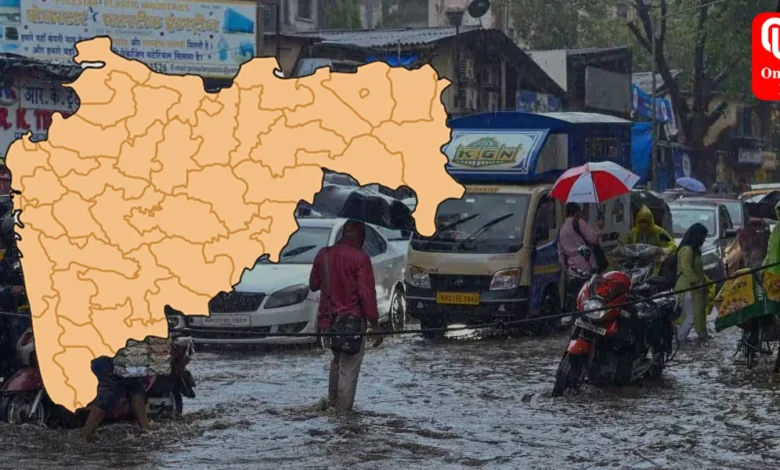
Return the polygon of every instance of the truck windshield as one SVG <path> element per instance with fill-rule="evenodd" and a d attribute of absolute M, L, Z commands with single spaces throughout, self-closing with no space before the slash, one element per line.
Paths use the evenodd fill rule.
<path fill-rule="evenodd" d="M 529 200 L 529 195 L 471 193 L 467 193 L 460 200 L 449 200 L 440 205 L 436 217 L 437 232 L 428 239 L 415 233 L 412 242 L 412 249 L 418 251 L 441 252 L 494 253 L 514 252 L 521 249 Z"/>

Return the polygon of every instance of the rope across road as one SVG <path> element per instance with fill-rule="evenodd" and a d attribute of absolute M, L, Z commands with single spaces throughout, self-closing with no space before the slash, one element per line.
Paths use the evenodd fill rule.
<path fill-rule="evenodd" d="M 390 330 L 373 330 L 363 333 L 364 336 L 381 336 L 452 332 L 470 330 L 504 328 L 550 320 L 560 319 L 619 308 L 624 308 L 663 298 L 671 297 L 700 289 L 707 289 L 711 286 L 741 277 L 754 274 L 776 266 L 780 266 L 780 262 L 776 262 L 749 269 L 744 269 L 732 275 L 685 289 L 674 291 L 663 292 L 633 301 L 586 310 L 580 310 L 544 316 L 538 316 L 514 320 L 494 322 L 470 326 L 464 326 L 418 329 Z M 329 332 L 310 332 L 306 333 L 280 332 L 260 332 L 235 328 L 226 329 L 208 328 L 209 333 L 235 334 L 240 339 L 283 337 L 327 337 L 338 336 L 338 334 Z M 30 315 L 20 313 L 0 311 L 0 316 L 7 316 L 25 318 L 30 319 Z M 195 330 L 185 327 L 175 329 L 184 333 Z"/>

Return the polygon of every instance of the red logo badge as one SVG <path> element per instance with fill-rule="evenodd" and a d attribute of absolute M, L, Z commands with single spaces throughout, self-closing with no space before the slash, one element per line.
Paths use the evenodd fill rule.
<path fill-rule="evenodd" d="M 755 96 L 761 100 L 780 101 L 780 13 L 761 13 L 754 18 L 752 25 L 752 89 Z"/>

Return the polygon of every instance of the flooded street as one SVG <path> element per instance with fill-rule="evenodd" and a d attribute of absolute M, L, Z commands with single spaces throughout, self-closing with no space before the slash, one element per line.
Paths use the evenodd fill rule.
<path fill-rule="evenodd" d="M 599 390 L 588 387 L 557 400 L 550 397 L 555 369 L 568 338 L 564 335 L 543 338 L 501 339 L 456 338 L 433 342 L 416 337 L 390 338 L 378 349 L 368 348 L 358 388 L 355 416 L 339 417 L 320 409 L 319 404 L 326 393 L 329 353 L 315 350 L 196 352 L 191 368 L 198 383 L 196 400 L 185 400 L 185 416 L 177 422 L 160 422 L 152 433 L 142 436 L 132 424 L 121 424 L 101 427 L 96 444 L 80 444 L 73 430 L 51 430 L 0 425 L 1 468 L 197 468 L 446 468 L 611 469 L 634 468 L 696 469 L 772 469 L 780 467 L 780 413 L 776 383 L 770 382 L 771 363 L 750 374 L 732 363 L 738 332 L 729 330 L 702 347 L 694 343 L 681 350 L 662 382 L 624 390 Z"/>

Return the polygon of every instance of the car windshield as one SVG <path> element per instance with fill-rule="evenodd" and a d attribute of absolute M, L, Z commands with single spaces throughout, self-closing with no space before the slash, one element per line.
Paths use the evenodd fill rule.
<path fill-rule="evenodd" d="M 413 250 L 438 252 L 445 251 L 462 251 L 472 253 L 501 253 L 518 251 L 522 244 L 529 199 L 529 195 L 504 194 L 466 193 L 460 200 L 448 200 L 440 205 L 436 217 L 436 233 L 430 238 L 422 237 L 415 233 L 412 243 Z"/>
<path fill-rule="evenodd" d="M 388 241 L 409 241 L 411 235 L 411 231 L 401 230 L 394 230 L 381 226 L 377 226 L 378 230 L 386 237 Z"/>
<path fill-rule="evenodd" d="M 695 223 L 700 223 L 706 227 L 708 232 L 708 239 L 717 235 L 716 226 L 716 213 L 714 209 L 704 208 L 671 208 L 674 237 L 677 238 L 684 236 L 685 232 Z"/>
<path fill-rule="evenodd" d="M 741 228 L 743 220 L 743 203 L 740 201 L 736 201 L 732 202 L 726 202 L 724 203 L 729 213 L 734 228 L 737 229 Z"/>
<path fill-rule="evenodd" d="M 331 232 L 331 228 L 302 227 L 292 235 L 284 249 L 282 250 L 278 264 L 313 264 L 316 255 L 320 249 L 326 247 L 328 244 Z M 258 264 L 269 264 L 268 256 L 263 256 L 258 262 Z"/>

